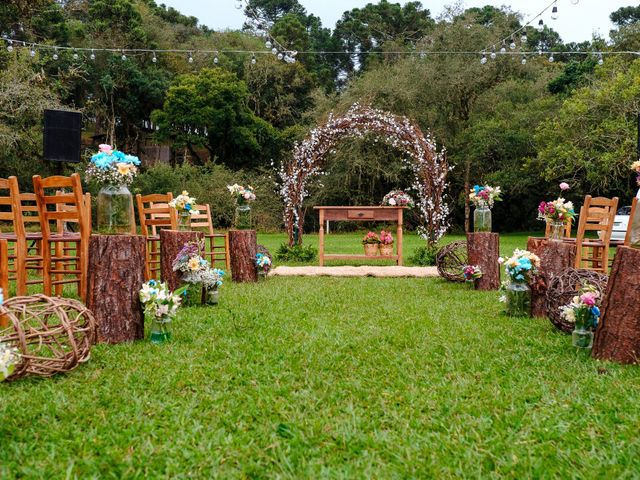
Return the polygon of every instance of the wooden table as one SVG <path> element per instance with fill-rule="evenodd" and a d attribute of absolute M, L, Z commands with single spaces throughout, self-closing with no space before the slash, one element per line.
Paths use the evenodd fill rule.
<path fill-rule="evenodd" d="M 320 225 L 319 234 L 319 265 L 323 267 L 325 260 L 358 260 L 362 259 L 373 260 L 395 260 L 397 265 L 402 265 L 403 213 L 404 207 L 378 206 L 318 206 L 313 208 L 319 211 L 319 221 Z M 325 254 L 324 243 L 324 225 L 325 221 L 349 221 L 388 222 L 397 223 L 396 237 L 395 241 L 396 249 L 396 255 L 392 255 L 382 256 L 383 255 L 372 256 L 349 254 Z"/>

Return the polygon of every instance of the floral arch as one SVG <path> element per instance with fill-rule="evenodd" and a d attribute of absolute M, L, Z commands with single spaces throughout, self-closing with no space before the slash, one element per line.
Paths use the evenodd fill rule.
<path fill-rule="evenodd" d="M 355 103 L 345 115 L 335 118 L 331 114 L 325 124 L 312 130 L 304 141 L 295 145 L 292 159 L 281 166 L 279 172 L 280 181 L 279 185 L 284 204 L 284 220 L 289 239 L 289 245 L 301 244 L 304 220 L 303 200 L 309 196 L 308 189 L 313 179 L 323 174 L 324 160 L 328 153 L 344 138 L 361 138 L 370 133 L 378 135 L 385 143 L 400 150 L 404 155 L 403 160 L 411 170 L 414 178 L 412 188 L 416 195 L 416 203 L 421 221 L 419 232 L 429 244 L 435 244 L 446 232 L 449 209 L 442 199 L 447 185 L 447 174 L 449 170 L 444 148 L 438 152 L 435 142 L 429 132 L 425 136 L 415 123 L 406 118 Z"/>

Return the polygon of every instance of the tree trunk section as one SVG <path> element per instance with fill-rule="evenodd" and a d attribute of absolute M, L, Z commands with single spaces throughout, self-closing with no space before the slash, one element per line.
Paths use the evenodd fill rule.
<path fill-rule="evenodd" d="M 640 264 L 640 249 L 620 246 L 617 250 L 602 307 L 603 314 L 596 332 L 592 353 L 595 359 L 614 361 L 626 364 L 638 363 L 640 358 L 640 293 L 640 274 L 637 269 Z"/>
<path fill-rule="evenodd" d="M 146 238 L 139 235 L 91 235 L 89 243 L 87 294 L 87 306 L 95 316 L 97 328 L 97 340 L 101 343 L 119 343 L 144 339 L 144 318 L 142 306 L 139 297 L 139 291 L 145 279 Z"/>
<path fill-rule="evenodd" d="M 543 238 L 529 237 L 527 245 L 527 250 L 537 255 L 541 260 L 541 266 L 538 274 L 533 278 L 531 283 L 532 295 L 532 316 L 537 317 L 548 317 L 547 308 L 546 293 L 552 279 L 574 266 L 576 253 L 576 245 L 573 243 L 553 241 Z"/>
<path fill-rule="evenodd" d="M 229 244 L 232 279 L 235 282 L 257 282 L 257 271 L 255 263 L 255 259 L 257 250 L 257 239 L 255 230 L 231 230 L 229 233 Z"/>
<path fill-rule="evenodd" d="M 500 286 L 500 267 L 498 262 L 499 254 L 499 237 L 498 233 L 480 232 L 482 233 L 467 233 L 468 265 L 480 266 L 483 275 L 475 284 L 476 289 L 481 290 L 497 290 Z"/>
<path fill-rule="evenodd" d="M 160 249 L 161 277 L 162 281 L 166 283 L 169 289 L 173 291 L 182 285 L 181 276 L 181 272 L 173 272 L 173 261 L 186 243 L 190 242 L 201 241 L 203 238 L 203 233 L 194 231 L 177 231 L 164 229 L 160 231 Z"/>

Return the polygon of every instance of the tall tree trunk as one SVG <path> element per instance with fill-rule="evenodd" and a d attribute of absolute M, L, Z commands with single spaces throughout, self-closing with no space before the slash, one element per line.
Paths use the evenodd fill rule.
<path fill-rule="evenodd" d="M 465 192 L 465 232 L 468 233 L 470 232 L 470 201 L 469 197 L 470 187 L 470 177 L 471 163 L 468 159 L 465 164 L 464 184 Z"/>

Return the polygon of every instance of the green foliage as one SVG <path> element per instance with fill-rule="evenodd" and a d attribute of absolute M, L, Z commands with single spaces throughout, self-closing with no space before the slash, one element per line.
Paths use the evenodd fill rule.
<path fill-rule="evenodd" d="M 581 61 L 571 61 L 564 66 L 563 72 L 549 83 L 549 91 L 554 94 L 566 94 L 570 93 L 575 89 L 582 86 L 589 81 L 591 75 L 594 71 L 598 61 L 594 58 L 587 58 Z"/>
<path fill-rule="evenodd" d="M 440 247 L 437 245 L 431 245 L 427 244 L 416 249 L 413 254 L 409 257 L 409 261 L 414 265 L 419 266 L 431 266 L 435 265 L 437 253 Z"/>
<path fill-rule="evenodd" d="M 640 21 L 640 6 L 635 7 L 631 6 L 626 7 L 622 7 L 615 11 L 610 14 L 611 21 L 619 27 L 629 26 Z"/>
<path fill-rule="evenodd" d="M 249 95 L 246 83 L 238 79 L 233 73 L 220 69 L 210 69 L 204 68 L 196 74 L 183 75 L 168 89 L 163 109 L 155 111 L 151 117 L 158 126 L 158 139 L 162 141 L 169 140 L 179 147 L 187 147 L 195 157 L 199 158 L 194 147 L 205 147 L 212 157 L 233 168 L 255 167 L 266 163 L 277 147 L 278 134 L 271 125 L 254 114 L 247 106 Z"/>
<path fill-rule="evenodd" d="M 275 258 L 280 261 L 298 263 L 309 263 L 316 260 L 318 251 L 313 245 L 302 245 L 298 244 L 290 247 L 287 243 L 282 243 L 278 248 L 275 254 Z"/>
<path fill-rule="evenodd" d="M 112 43 L 113 47 L 132 46 L 139 45 L 146 41 L 146 34 L 142 26 L 142 17 L 135 2 L 131 0 L 92 0 L 89 4 L 88 14 L 92 20 L 91 24 L 94 35 L 101 37 L 107 42 Z M 118 32 L 118 36 L 113 34 Z"/>

